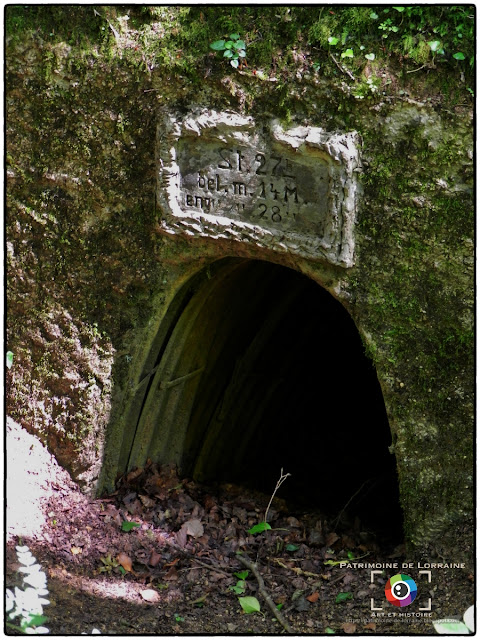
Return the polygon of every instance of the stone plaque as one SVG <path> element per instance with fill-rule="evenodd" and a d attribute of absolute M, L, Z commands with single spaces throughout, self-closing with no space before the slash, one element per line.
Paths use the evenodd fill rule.
<path fill-rule="evenodd" d="M 232 113 L 219 113 L 208 111 L 193 117 L 178 119 L 170 115 L 159 128 L 158 143 L 160 165 L 158 198 L 163 210 L 162 226 L 167 232 L 223 238 L 244 242 L 253 242 L 259 246 L 312 258 L 325 258 L 334 263 L 348 267 L 354 264 L 354 224 L 357 199 L 356 170 L 359 166 L 356 134 L 329 134 L 318 128 L 301 127 L 285 130 L 274 120 L 268 126 L 256 124 L 252 118 Z"/>

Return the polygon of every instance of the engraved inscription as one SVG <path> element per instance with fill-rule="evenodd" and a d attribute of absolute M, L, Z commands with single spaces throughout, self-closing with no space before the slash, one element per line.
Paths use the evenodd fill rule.
<path fill-rule="evenodd" d="M 320 128 L 300 125 L 285 130 L 277 120 L 255 122 L 253 118 L 230 111 L 203 110 L 187 115 L 168 113 L 160 121 L 157 134 L 157 150 L 159 162 L 157 200 L 161 214 L 161 226 L 167 233 L 206 237 L 250 244 L 253 251 L 265 249 L 317 259 L 327 260 L 336 265 L 351 267 L 354 263 L 355 238 L 354 229 L 360 191 L 357 180 L 361 167 L 357 133 L 329 133 Z"/>
<path fill-rule="evenodd" d="M 181 203 L 184 208 L 212 215 L 240 218 L 254 224 L 259 222 L 272 226 L 284 228 L 309 228 L 321 234 L 324 215 L 328 208 L 329 179 L 327 163 L 317 163 L 314 173 L 311 167 L 297 160 L 293 154 L 271 152 L 265 148 L 261 150 L 237 146 L 224 146 L 206 141 L 202 146 L 202 156 L 197 155 L 191 143 L 182 140 L 179 145 L 178 162 L 181 180 L 180 185 Z"/>

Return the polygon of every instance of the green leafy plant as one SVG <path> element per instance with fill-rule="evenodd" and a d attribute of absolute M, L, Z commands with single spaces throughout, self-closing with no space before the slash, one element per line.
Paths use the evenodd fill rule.
<path fill-rule="evenodd" d="M 366 11 L 360 8 L 350 8 L 332 13 L 335 17 L 327 19 L 327 25 L 318 23 L 310 29 L 311 36 L 315 35 L 330 51 L 337 50 L 343 62 L 349 62 L 349 68 L 341 67 L 330 52 L 338 67 L 353 80 L 353 73 L 360 68 L 361 56 L 370 61 L 382 56 L 388 51 L 398 53 L 405 59 L 409 59 L 422 65 L 419 69 L 409 70 L 408 73 L 423 69 L 430 59 L 456 63 L 465 72 L 464 62 L 468 62 L 472 70 L 474 63 L 474 29 L 475 17 L 469 6 L 417 6 L 393 6 Z M 319 71 L 320 64 L 314 64 L 314 70 Z M 365 52 L 367 40 L 370 51 Z"/>
<path fill-rule="evenodd" d="M 6 365 L 9 370 L 11 368 L 13 364 L 13 360 L 14 356 L 13 352 L 9 351 L 7 351 L 6 354 Z"/>
<path fill-rule="evenodd" d="M 18 632 L 28 634 L 49 634 L 49 629 L 43 625 L 47 621 L 47 617 L 43 615 L 43 607 L 51 603 L 44 597 L 48 595 L 46 574 L 41 570 L 41 566 L 36 563 L 36 559 L 32 554 L 27 546 L 16 546 L 17 560 L 22 566 L 17 570 L 24 575 L 23 582 L 26 588 L 22 589 L 15 587 L 14 591 L 6 588 L 6 611 L 8 616 L 7 627 Z M 18 625 L 8 622 L 19 617 Z"/>
<path fill-rule="evenodd" d="M 261 612 L 261 607 L 258 599 L 252 596 L 239 597 L 239 602 L 244 612 L 248 614 L 256 612 Z"/>
<path fill-rule="evenodd" d="M 123 521 L 121 526 L 121 530 L 125 532 L 129 532 L 133 530 L 134 528 L 142 526 L 138 523 L 129 521 Z"/>
<path fill-rule="evenodd" d="M 345 602 L 348 600 L 353 599 L 353 596 L 351 592 L 341 592 L 337 594 L 335 601 L 336 604 L 343 602 Z"/>
<path fill-rule="evenodd" d="M 283 474 L 283 468 L 281 468 L 280 478 L 277 482 L 266 509 L 263 521 L 251 527 L 248 531 L 249 534 L 254 534 L 263 532 L 272 528 L 267 522 L 269 510 L 274 498 L 276 493 L 285 480 L 292 475 L 289 473 Z"/>
<path fill-rule="evenodd" d="M 245 570 L 245 571 L 233 573 L 235 577 L 239 578 L 235 586 L 230 586 L 229 589 L 238 595 L 242 595 L 245 593 L 246 585 L 245 581 L 249 574 L 249 570 Z"/>
<path fill-rule="evenodd" d="M 240 39 L 240 35 L 237 32 L 229 35 L 230 40 L 219 40 L 210 44 L 210 48 L 216 51 L 224 51 L 223 56 L 229 60 L 232 67 L 238 68 L 241 60 L 246 57 L 246 44 L 244 40 Z"/>
<path fill-rule="evenodd" d="M 251 527 L 248 531 L 248 533 L 252 535 L 258 533 L 260 533 L 271 529 L 271 525 L 266 522 L 261 522 Z"/>
<path fill-rule="evenodd" d="M 369 78 L 363 79 L 360 83 L 356 85 L 353 91 L 354 97 L 358 99 L 364 99 L 365 97 L 369 97 L 377 92 L 379 88 L 381 83 L 380 79 L 375 76 L 370 76 Z"/>

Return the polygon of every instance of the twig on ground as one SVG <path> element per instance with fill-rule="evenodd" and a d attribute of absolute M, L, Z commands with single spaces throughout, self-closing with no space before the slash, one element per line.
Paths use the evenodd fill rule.
<path fill-rule="evenodd" d="M 255 563 L 254 563 L 244 555 L 237 555 L 238 561 L 250 570 L 251 570 L 257 580 L 259 586 L 259 590 L 271 611 L 278 621 L 288 633 L 292 634 L 293 632 L 290 626 L 274 603 L 266 588 L 264 581 Z"/>
<path fill-rule="evenodd" d="M 330 53 L 331 58 L 339 69 L 341 71 L 347 75 L 355 82 L 355 78 L 350 71 L 338 62 L 332 53 Z"/>
<path fill-rule="evenodd" d="M 303 575 L 307 577 L 317 578 L 321 578 L 325 580 L 329 580 L 329 576 L 325 574 L 318 574 L 302 570 L 301 568 L 295 567 L 291 567 L 285 564 L 278 558 L 268 558 L 273 561 L 283 568 L 292 571 L 298 575 Z"/>
<path fill-rule="evenodd" d="M 413 73 L 417 72 L 421 70 L 427 66 L 426 64 L 425 64 L 420 67 L 416 69 L 406 71 L 406 73 Z"/>
<path fill-rule="evenodd" d="M 190 554 L 188 556 L 194 563 L 210 570 L 224 575 L 230 578 L 232 577 L 232 574 L 225 571 L 215 564 L 211 565 L 201 561 Z M 192 570 L 197 567 L 190 567 L 187 569 Z M 221 565 L 227 568 L 226 565 Z M 186 556 L 187 557 L 187 553 Z"/>

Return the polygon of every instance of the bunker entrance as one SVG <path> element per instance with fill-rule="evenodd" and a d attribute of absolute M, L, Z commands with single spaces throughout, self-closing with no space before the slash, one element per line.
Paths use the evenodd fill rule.
<path fill-rule="evenodd" d="M 162 358 L 170 377 L 183 382 L 166 388 L 156 400 L 148 397 L 146 405 L 155 403 L 157 433 L 147 451 L 153 460 L 177 462 L 183 475 L 205 483 L 232 482 L 270 494 L 282 469 L 292 474 L 279 492 L 292 509 L 315 508 L 333 516 L 344 510 L 376 530 L 390 530 L 400 537 L 402 530 L 395 459 L 388 449 L 391 439 L 383 398 L 374 367 L 365 354 L 360 337 L 351 317 L 339 302 L 315 282 L 293 270 L 263 261 L 229 259 L 216 266 L 189 296 L 168 339 Z M 142 420 L 149 420 L 148 409 L 145 405 Z"/>

